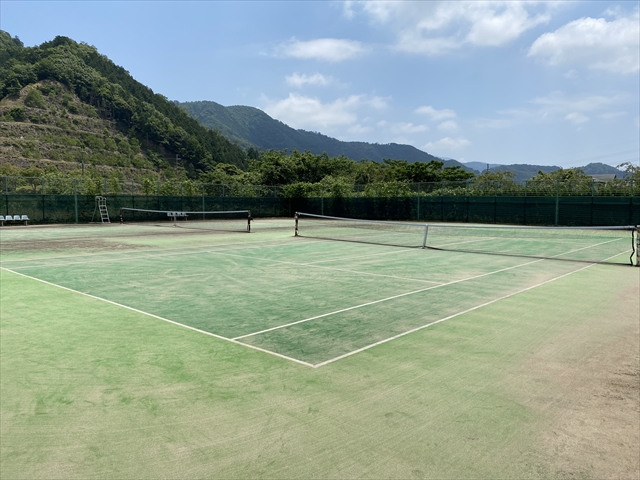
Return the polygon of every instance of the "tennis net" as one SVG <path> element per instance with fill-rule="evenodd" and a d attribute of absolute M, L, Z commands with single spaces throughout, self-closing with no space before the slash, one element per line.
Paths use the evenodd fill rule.
<path fill-rule="evenodd" d="M 217 231 L 227 231 L 250 232 L 252 218 L 249 210 L 220 211 L 192 211 L 166 210 L 155 210 L 128 208 L 120 208 L 120 224 L 143 224 L 157 226 L 168 226 L 186 229 L 201 229 Z"/>
<path fill-rule="evenodd" d="M 597 227 L 550 227 L 455 225 L 394 222 L 340 218 L 297 212 L 296 217 L 296 236 L 405 247 L 424 248 L 461 252 L 576 261 L 591 263 L 623 264 L 640 265 L 636 252 L 639 248 L 637 234 L 638 227 L 632 226 Z"/>

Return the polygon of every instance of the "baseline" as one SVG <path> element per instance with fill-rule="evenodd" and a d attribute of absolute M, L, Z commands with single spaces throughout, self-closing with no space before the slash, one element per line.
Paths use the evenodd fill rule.
<path fill-rule="evenodd" d="M 314 368 L 312 364 L 290 357 L 255 346 L 246 344 L 241 342 L 193 327 L 147 312 L 87 293 L 76 290 L 21 273 L 12 270 L 5 267 L 0 267 L 0 269 L 33 280 L 55 287 L 104 302 L 147 316 L 190 330 L 238 345 L 244 347 L 248 347 L 261 352 L 265 353 L 303 365 Z"/>
<path fill-rule="evenodd" d="M 583 267 L 537 284 L 498 298 L 482 304 L 429 323 L 388 338 L 371 344 L 328 360 L 313 365 L 314 369 L 342 359 L 396 339 L 415 332 L 443 322 L 478 309 L 525 292 L 568 276 L 594 266 L 597 264 L 593 263 Z"/>
<path fill-rule="evenodd" d="M 186 250 L 183 248 L 150 249 L 146 252 L 169 252 L 156 254 L 152 253 L 135 255 L 136 250 L 132 250 L 128 252 L 110 252 L 82 255 L 69 255 L 53 257 L 49 257 L 9 260 L 4 261 L 5 264 L 12 264 L 11 268 L 20 268 L 18 269 L 31 268 L 63 267 L 71 265 L 79 265 L 121 261 L 130 261 L 132 256 L 136 259 L 147 258 L 147 259 L 160 258 L 172 256 L 212 253 L 209 249 L 219 247 L 234 246 L 238 244 L 230 243 L 229 244 L 213 245 L 207 245 L 200 247 L 185 247 L 188 249 L 198 248 L 198 250 L 180 251 L 174 250 Z M 218 251 L 230 251 L 247 250 L 263 248 L 275 248 L 284 245 L 290 245 L 297 246 L 295 242 L 287 243 L 280 241 L 269 240 L 269 241 L 250 242 L 252 246 L 223 249 Z M 44 261 L 71 258 L 84 258 L 88 259 L 105 256 L 117 256 L 117 258 L 100 258 L 94 261 L 70 262 L 62 263 L 31 265 L 13 265 L 15 263 L 24 262 Z M 258 243 L 270 243 L 273 245 L 265 245 L 253 246 Z"/>

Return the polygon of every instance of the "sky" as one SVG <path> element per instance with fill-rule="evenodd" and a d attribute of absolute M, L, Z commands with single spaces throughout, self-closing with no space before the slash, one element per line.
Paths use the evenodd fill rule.
<path fill-rule="evenodd" d="M 57 1 L 1 0 L 0 5 L 0 28 L 32 47 L 60 35 L 92 45 L 155 92 L 177 101 L 211 100 L 226 106 L 248 104 L 293 127 L 317 132 L 346 141 L 409 144 L 436 156 L 483 163 L 556 165 L 566 168 L 600 162 L 615 166 L 627 161 L 640 166 L 640 26 L 638 1 L 581 2 L 456 1 L 372 2 L 346 1 Z"/>

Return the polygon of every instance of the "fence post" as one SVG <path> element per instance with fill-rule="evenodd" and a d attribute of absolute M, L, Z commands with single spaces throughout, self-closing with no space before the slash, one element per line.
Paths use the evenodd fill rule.
<path fill-rule="evenodd" d="M 74 203 L 75 219 L 75 223 L 78 224 L 78 208 L 77 189 L 77 179 L 74 179 Z"/>
<path fill-rule="evenodd" d="M 556 191 L 555 200 L 556 198 L 555 205 L 555 226 L 558 226 L 559 218 L 559 188 L 560 182 L 559 184 L 559 179 L 556 179 Z"/>
<path fill-rule="evenodd" d="M 202 202 L 202 210 L 203 214 L 202 215 L 202 219 L 205 220 L 205 213 L 204 215 L 205 207 L 205 188 L 204 184 L 201 184 Z"/>
<path fill-rule="evenodd" d="M 494 186 L 494 224 L 497 223 L 497 184 L 495 185 Z"/>
<path fill-rule="evenodd" d="M 633 212 L 634 208 L 634 198 L 633 191 L 634 179 L 630 177 L 629 181 L 630 185 L 629 198 L 629 217 L 628 225 L 632 225 L 634 220 Z M 636 266 L 640 266 L 640 252 L 636 249 Z M 635 233 L 640 236 L 640 226 Z M 637 237 L 636 240 L 640 245 L 640 237 Z"/>
<path fill-rule="evenodd" d="M 440 193 L 441 213 L 441 221 L 443 221 L 445 220 L 444 209 L 444 204 L 443 185 L 443 181 L 441 181 L 440 184 Z"/>
<path fill-rule="evenodd" d="M 466 222 L 468 223 L 470 220 L 470 208 L 469 191 L 469 187 L 471 182 L 471 178 L 466 180 L 465 190 L 465 194 L 466 212 Z"/>
<path fill-rule="evenodd" d="M 417 219 L 419 222 L 420 218 L 420 203 L 421 197 L 420 192 L 421 194 L 421 188 L 420 190 L 421 185 L 419 182 L 417 185 Z"/>

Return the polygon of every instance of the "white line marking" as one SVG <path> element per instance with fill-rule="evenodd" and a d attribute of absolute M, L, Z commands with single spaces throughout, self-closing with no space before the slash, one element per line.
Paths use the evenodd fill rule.
<path fill-rule="evenodd" d="M 303 323 L 344 312 L 364 307 L 422 292 L 455 284 L 487 276 L 539 262 L 543 261 L 543 259 L 539 259 L 528 262 L 475 276 L 457 280 L 404 293 L 365 303 L 312 317 L 294 322 L 289 323 L 241 336 L 236 337 L 232 340 L 236 340 L 284 328 L 298 324 Z"/>
<path fill-rule="evenodd" d="M 362 258 L 366 258 L 370 257 L 383 255 L 404 253 L 417 251 L 420 249 L 399 249 L 398 247 L 388 246 L 389 248 L 393 248 L 396 250 L 381 253 L 344 257 L 340 257 L 324 260 L 312 262 L 308 262 L 300 265 L 313 265 L 321 263 L 325 263 L 344 260 L 345 259 Z M 325 242 L 328 240 L 314 240 L 317 241 L 321 241 Z M 384 247 L 387 245 L 379 245 Z M 312 240 L 307 240 L 310 242 Z"/>
<path fill-rule="evenodd" d="M 398 280 L 416 281 L 417 282 L 441 285 L 441 282 L 405 277 L 400 277 L 392 275 L 378 274 L 337 268 L 324 266 L 293 262 L 270 259 L 258 257 L 248 257 L 246 256 L 228 253 L 224 253 L 217 251 L 210 251 L 208 253 L 226 256 L 231 256 L 246 259 L 252 259 L 275 263 L 297 266 L 306 266 L 310 267 L 356 274 L 359 275 L 364 275 L 391 278 Z"/>
<path fill-rule="evenodd" d="M 0 269 L 10 272 L 17 275 L 78 294 L 114 305 L 141 314 L 170 323 L 177 326 L 181 327 L 203 334 L 222 340 L 230 342 L 240 346 L 247 347 L 266 353 L 310 367 L 314 366 L 309 363 L 255 346 L 240 342 L 209 332 L 174 321 L 122 304 L 86 293 L 82 292 L 21 273 L 9 269 L 1 266 Z"/>
<path fill-rule="evenodd" d="M 325 365 L 358 353 L 376 346 L 396 339 L 434 325 L 486 306 L 490 305 L 497 302 L 552 282 L 565 277 L 594 266 L 595 264 L 590 264 L 586 266 L 551 279 L 504 296 L 466 310 L 429 323 L 402 333 L 366 346 L 320 363 L 313 365 L 314 368 L 318 368 Z M 616 256 L 615 255 L 601 261 L 605 261 Z"/>
<path fill-rule="evenodd" d="M 141 258 L 152 259 L 172 256 L 189 255 L 205 253 L 209 253 L 211 248 L 222 247 L 239 244 L 223 244 L 219 245 L 214 245 L 189 248 L 200 248 L 198 250 L 170 252 L 177 249 L 159 249 L 149 250 L 152 252 L 158 252 L 169 251 L 169 253 L 149 254 L 139 254 L 137 250 L 131 250 L 126 252 L 110 253 L 101 253 L 93 255 L 65 256 L 18 260 L 8 260 L 3 263 L 10 264 L 16 262 L 36 261 L 45 262 L 52 259 L 69 258 L 91 258 L 108 256 L 105 258 L 99 258 L 93 261 L 73 262 L 27 265 L 12 265 L 11 268 L 20 268 L 18 269 L 33 268 L 64 267 L 72 265 L 82 265 L 121 261 L 129 261 Z M 282 246 L 298 246 L 296 242 L 286 243 L 280 243 L 273 245 L 266 245 L 242 247 L 222 249 L 218 251 L 239 251 L 271 247 L 275 248 Z M 261 243 L 268 243 L 273 241 L 266 241 L 262 242 L 251 242 L 250 245 Z M 111 257 L 117 255 L 116 259 Z"/>

